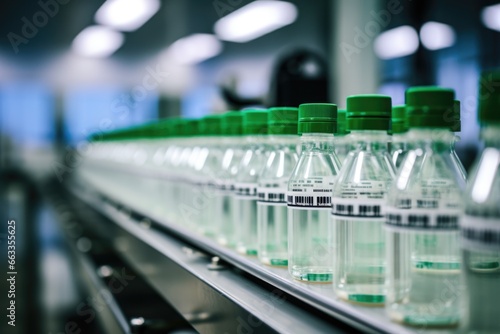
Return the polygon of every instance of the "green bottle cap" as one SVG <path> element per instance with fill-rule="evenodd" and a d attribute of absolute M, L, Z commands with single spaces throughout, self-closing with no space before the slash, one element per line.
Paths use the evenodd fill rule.
<path fill-rule="evenodd" d="M 268 133 L 268 110 L 250 109 L 242 111 L 243 115 L 243 134 L 247 135 L 258 134 L 264 135 Z"/>
<path fill-rule="evenodd" d="M 299 105 L 299 117 L 298 132 L 299 134 L 306 133 L 325 133 L 332 134 L 336 132 L 337 128 L 337 107 L 335 104 L 325 103 L 308 103 Z"/>
<path fill-rule="evenodd" d="M 493 71 L 486 71 L 482 73 L 479 85 L 479 97 L 478 120 L 481 125 L 500 124 L 500 71 L 495 70 Z"/>
<path fill-rule="evenodd" d="M 169 126 L 171 130 L 171 136 L 174 137 L 178 137 L 182 136 L 182 133 L 185 122 L 183 119 L 179 118 L 169 118 L 165 121 L 169 123 Z"/>
<path fill-rule="evenodd" d="M 292 107 L 275 107 L 269 109 L 268 122 L 268 133 L 274 135 L 297 135 L 298 123 L 298 108 Z"/>
<path fill-rule="evenodd" d="M 337 112 L 337 130 L 336 134 L 341 136 L 349 133 L 349 131 L 347 131 L 347 111 L 344 109 L 338 109 Z"/>
<path fill-rule="evenodd" d="M 347 124 L 348 130 L 382 130 L 386 131 L 389 129 L 392 110 L 391 99 L 389 96 L 373 94 L 362 95 L 352 95 L 347 98 Z"/>
<path fill-rule="evenodd" d="M 447 119 L 451 118 L 451 122 L 450 129 L 453 132 L 460 132 L 461 130 L 461 104 L 459 100 L 454 100 L 454 104 L 453 111 L 447 113 L 452 114 L 447 116 Z"/>
<path fill-rule="evenodd" d="M 405 96 L 406 101 L 407 123 L 408 128 L 447 128 L 451 130 L 455 122 L 451 116 L 454 112 L 454 101 L 455 94 L 453 89 L 444 88 L 433 86 L 422 86 L 420 87 L 412 87 L 407 90 Z"/>
<path fill-rule="evenodd" d="M 208 115 L 201 119 L 198 124 L 199 128 L 199 134 L 206 136 L 216 136 L 221 135 L 221 117 L 218 115 Z"/>
<path fill-rule="evenodd" d="M 222 116 L 221 123 L 221 133 L 228 136 L 241 135 L 243 132 L 243 113 L 238 111 L 231 111 L 226 113 Z"/>
<path fill-rule="evenodd" d="M 198 119 L 184 119 L 184 122 L 180 124 L 182 125 L 180 128 L 182 137 L 188 137 L 195 136 L 199 135 L 199 126 L 200 120 Z"/>
<path fill-rule="evenodd" d="M 394 134 L 403 133 L 407 131 L 406 122 L 406 109 L 405 105 L 400 105 L 396 106 L 393 106 L 392 109 L 391 125 L 391 129 L 390 133 Z"/>
<path fill-rule="evenodd" d="M 160 119 L 155 125 L 154 136 L 157 138 L 164 138 L 171 137 L 172 135 L 172 125 L 171 127 L 172 122 L 168 119 Z"/>

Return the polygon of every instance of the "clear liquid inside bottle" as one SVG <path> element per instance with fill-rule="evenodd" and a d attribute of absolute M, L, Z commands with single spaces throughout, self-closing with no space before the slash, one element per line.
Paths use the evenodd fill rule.
<path fill-rule="evenodd" d="M 297 148 L 298 138 L 295 134 L 295 136 L 279 136 L 271 137 L 270 147 L 272 147 L 269 152 L 267 162 L 259 178 L 257 215 L 258 221 L 258 255 L 261 262 L 268 265 L 279 266 L 288 266 L 288 229 L 286 195 L 288 181 L 293 170 L 298 160 Z"/>
<path fill-rule="evenodd" d="M 221 160 L 220 169 L 217 175 L 217 182 L 214 203 L 215 211 L 214 219 L 216 225 L 215 230 L 217 242 L 222 245 L 232 248 L 235 247 L 234 227 L 233 216 L 232 197 L 234 189 L 234 183 L 244 152 L 241 147 L 241 137 L 228 138 L 227 146 Z"/>
<path fill-rule="evenodd" d="M 466 194 L 466 214 L 461 224 L 462 246 L 463 274 L 464 287 L 462 296 L 464 304 L 464 330 L 470 333 L 500 333 L 497 304 L 500 299 L 500 209 L 498 205 L 500 201 L 500 143 L 500 126 L 487 126 L 482 131 L 486 146 L 480 157 L 471 177 Z"/>
<path fill-rule="evenodd" d="M 455 293 L 460 290 L 459 276 L 460 272 L 458 225 L 463 214 L 463 203 L 462 192 L 465 186 L 465 175 L 459 161 L 455 161 L 450 151 L 454 138 L 454 134 L 444 129 L 414 129 L 408 133 L 411 148 L 402 164 L 392 187 L 388 194 L 388 204 L 386 214 L 387 242 L 387 311 L 392 320 L 413 326 L 455 326 L 459 320 L 459 301 Z"/>
<path fill-rule="evenodd" d="M 234 185 L 234 191 L 231 204 L 233 212 L 234 235 L 235 239 L 236 249 L 240 254 L 256 256 L 258 251 L 257 214 L 257 187 L 258 177 L 262 170 L 266 162 L 266 155 L 265 142 L 267 136 L 256 135 L 246 137 L 247 142 L 242 159 L 239 166 Z"/>
<path fill-rule="evenodd" d="M 387 191 L 394 177 L 394 169 L 387 148 L 387 134 L 383 131 L 353 131 L 350 136 L 352 141 L 357 143 L 356 149 L 350 152 L 343 165 L 333 191 L 332 202 L 332 221 L 334 228 L 335 247 L 334 256 L 334 290 L 339 297 L 347 301 L 372 305 L 383 305 L 385 298 L 385 268 L 386 264 L 384 219 L 383 212 L 385 204 Z"/>
<path fill-rule="evenodd" d="M 340 169 L 340 163 L 334 152 L 333 135 L 327 134 L 302 134 L 302 144 L 301 155 L 289 181 L 287 197 L 288 215 L 288 269 L 293 278 L 300 281 L 323 283 L 328 283 L 332 281 L 333 265 L 333 230 L 330 220 L 331 194 L 334 183 Z"/>

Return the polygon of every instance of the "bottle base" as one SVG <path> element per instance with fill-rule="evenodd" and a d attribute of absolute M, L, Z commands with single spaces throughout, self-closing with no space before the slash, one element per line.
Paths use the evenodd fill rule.
<path fill-rule="evenodd" d="M 262 262 L 260 263 L 262 263 L 269 266 L 278 267 L 287 267 L 288 265 L 288 261 L 286 258 L 280 257 L 271 257 L 265 256 L 267 257 L 262 257 L 258 259 Z"/>
<path fill-rule="evenodd" d="M 244 246 L 238 246 L 236 249 L 237 252 L 243 255 L 252 256 L 257 256 L 258 254 L 258 253 L 257 249 L 253 248 L 248 248 Z"/>
<path fill-rule="evenodd" d="M 305 268 L 291 268 L 290 273 L 294 279 L 300 281 L 304 282 L 317 283 L 331 283 L 333 278 L 333 271 L 331 268 L 319 267 L 309 267 Z"/>
<path fill-rule="evenodd" d="M 441 314 L 439 315 L 419 312 L 418 308 L 427 308 L 432 306 L 430 305 L 398 305 L 396 310 L 389 310 L 388 313 L 389 318 L 393 321 L 407 326 L 425 328 L 453 328 L 459 326 L 459 315 L 455 314 Z"/>
<path fill-rule="evenodd" d="M 336 295 L 341 299 L 348 302 L 361 305 L 375 307 L 383 307 L 385 304 L 385 294 L 378 294 L 366 293 L 354 292 L 340 291 L 336 290 Z"/>

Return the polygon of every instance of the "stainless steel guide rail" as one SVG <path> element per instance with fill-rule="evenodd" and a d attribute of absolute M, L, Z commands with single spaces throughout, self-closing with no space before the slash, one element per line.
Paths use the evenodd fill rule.
<path fill-rule="evenodd" d="M 120 203 L 116 203 L 111 199 L 99 194 L 81 184 L 73 185 L 69 188 L 73 194 L 112 220 L 120 227 L 146 243 L 154 246 L 161 251 L 161 243 L 169 243 L 170 234 L 180 237 L 207 254 L 218 257 L 222 260 L 269 284 L 309 305 L 317 311 L 358 329 L 364 332 L 409 334 L 414 333 L 445 334 L 458 333 L 458 330 L 446 329 L 413 328 L 404 326 L 391 322 L 386 316 L 383 308 L 364 307 L 344 302 L 337 299 L 330 284 L 308 284 L 296 281 L 290 278 L 286 269 L 264 266 L 257 259 L 243 256 L 230 249 L 224 247 L 210 239 L 167 221 L 161 217 L 139 212 L 130 206 L 126 206 L 127 215 L 118 208 L 124 208 Z M 287 332 L 294 327 L 294 332 L 304 332 L 299 329 L 301 324 L 306 325 L 308 320 L 304 318 L 293 319 L 297 312 L 292 308 L 285 311 L 285 316 L 288 311 L 287 320 L 281 319 L 287 323 L 285 327 L 276 326 L 276 319 L 267 319 L 269 325 L 279 332 Z M 142 220 L 148 223 L 156 224 L 169 233 L 165 233 L 161 230 L 141 228 L 137 222 Z M 327 326 L 321 322 L 308 329 L 314 328 L 313 332 L 322 332 L 322 325 Z M 250 305 L 245 305 L 251 311 L 263 317 L 262 310 L 256 310 Z M 286 309 L 286 303 L 279 305 Z M 332 327 L 328 327 L 328 331 L 332 333 Z M 308 319 L 313 322 L 318 319 Z M 171 256 L 166 252 L 164 256 Z M 223 293 L 228 295 L 228 290 Z M 261 320 L 267 323 L 265 319 Z"/>

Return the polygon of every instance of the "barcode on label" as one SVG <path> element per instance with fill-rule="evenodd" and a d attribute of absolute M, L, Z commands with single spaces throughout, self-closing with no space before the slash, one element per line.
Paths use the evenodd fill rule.
<path fill-rule="evenodd" d="M 308 196 L 302 195 L 287 195 L 287 205 L 291 206 L 312 207 L 318 207 L 327 208 L 331 207 L 331 196 L 320 196 L 317 194 Z"/>
<path fill-rule="evenodd" d="M 218 190 L 227 191 L 233 191 L 235 190 L 234 185 L 226 184 L 218 184 L 220 185 L 216 185 L 216 189 Z"/>
<path fill-rule="evenodd" d="M 410 212 L 406 213 L 386 213 L 386 224 L 394 226 L 407 228 L 430 229 L 453 230 L 457 230 L 459 223 L 459 216 L 455 215 L 440 214 L 438 213 L 434 214 L 424 213 L 413 213 Z"/>
<path fill-rule="evenodd" d="M 411 208 L 412 201 L 410 200 L 412 199 L 400 199 L 398 202 L 398 207 L 403 209 L 407 209 Z"/>
<path fill-rule="evenodd" d="M 463 244 L 466 248 L 473 249 L 477 248 L 482 249 L 489 249 L 495 251 L 500 251 L 500 219 L 497 217 L 484 217 L 467 214 L 461 222 L 461 233 Z"/>
<path fill-rule="evenodd" d="M 283 193 L 259 192 L 258 195 L 258 200 L 264 202 L 286 202 L 286 195 Z"/>
<path fill-rule="evenodd" d="M 257 194 L 256 186 L 242 186 L 236 185 L 235 188 L 235 194 L 238 196 L 256 196 Z"/>
<path fill-rule="evenodd" d="M 353 205 L 337 204 L 332 205 L 332 214 L 340 216 L 349 216 L 370 217 L 382 217 L 382 211 L 380 205 Z"/>
<path fill-rule="evenodd" d="M 417 200 L 417 208 L 429 208 L 433 209 L 434 208 L 438 208 L 438 201 L 436 200 L 426 200 L 421 199 Z"/>
<path fill-rule="evenodd" d="M 486 245 L 496 245 L 500 246 L 500 231 L 490 230 L 480 230 L 472 228 L 462 228 L 462 237 L 471 241 L 479 242 Z"/>
<path fill-rule="evenodd" d="M 334 214 L 343 215 L 352 215 L 354 209 L 353 205 L 349 205 L 337 204 L 333 206 L 334 210 Z"/>

